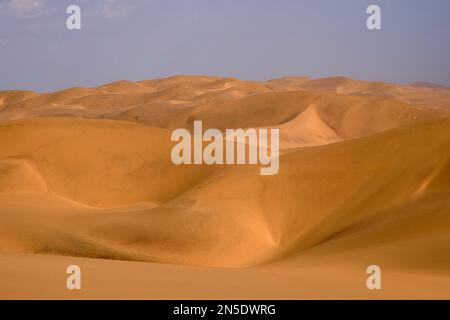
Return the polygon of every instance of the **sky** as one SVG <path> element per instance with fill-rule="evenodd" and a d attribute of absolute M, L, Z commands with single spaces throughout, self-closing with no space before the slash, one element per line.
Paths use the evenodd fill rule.
<path fill-rule="evenodd" d="M 358 79 L 402 83 L 421 81 L 450 85 L 450 0 L 197 0 L 0 0 L 0 90 L 25 89 L 46 92 L 77 86 L 94 86 L 122 79 L 135 81 L 184 74 L 235 77 L 247 80 L 265 80 L 285 76 L 307 76 L 314 78 L 333 76 L 346 76 Z M 66 7 L 74 4 L 81 7 L 81 30 L 68 30 L 66 26 Z M 367 8 L 371 3 L 381 7 L 381 30 L 368 30 L 366 26 Z"/>

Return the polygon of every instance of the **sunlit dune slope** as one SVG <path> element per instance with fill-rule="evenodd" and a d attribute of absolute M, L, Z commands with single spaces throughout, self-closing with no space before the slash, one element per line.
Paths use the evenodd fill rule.
<path fill-rule="evenodd" d="M 450 222 L 448 218 L 450 186 L 450 119 L 444 119 L 407 126 L 369 137 L 318 147 L 296 150 L 280 157 L 280 174 L 273 176 L 260 176 L 258 166 L 210 167 L 174 167 L 170 162 L 170 138 L 168 131 L 124 122 L 69 119 L 36 119 L 1 123 L 0 129 L 0 164 L 1 252 L 25 252 L 209 266 L 243 267 L 293 259 L 318 251 L 316 259 L 322 259 L 320 252 L 339 253 L 348 258 L 359 250 L 374 259 L 385 261 L 394 266 L 445 272 L 450 270 L 447 240 L 450 233 Z M 4 189 L 5 184 L 15 186 L 13 190 Z M 420 242 L 421 250 L 412 249 Z"/>
<path fill-rule="evenodd" d="M 209 127 L 223 129 L 232 128 L 265 127 L 269 126 L 279 128 L 283 147 L 298 147 L 308 145 L 318 145 L 340 140 L 357 138 L 370 135 L 404 125 L 410 124 L 420 121 L 449 116 L 450 111 L 424 108 L 381 99 L 345 96 L 322 92 L 282 92 L 280 93 L 260 94 L 237 100 L 224 101 L 211 104 L 204 104 L 197 107 L 167 112 L 146 121 L 150 125 L 167 127 L 172 129 L 182 127 L 191 128 L 193 120 L 202 119 L 205 128 Z M 330 141 L 330 132 L 334 132 L 334 137 Z M 305 126 L 310 129 L 305 131 Z"/>

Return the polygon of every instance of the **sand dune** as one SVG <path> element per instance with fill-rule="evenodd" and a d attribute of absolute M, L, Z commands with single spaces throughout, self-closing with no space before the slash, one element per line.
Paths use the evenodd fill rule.
<path fill-rule="evenodd" d="M 281 141 L 291 141 L 287 144 L 283 143 L 282 147 L 296 147 L 316 145 L 347 139 L 359 138 L 417 122 L 448 116 L 450 112 L 446 110 L 429 109 L 386 100 L 339 95 L 321 92 L 282 92 L 278 93 L 259 94 L 240 99 L 205 104 L 195 107 L 178 110 L 163 111 L 143 122 L 149 125 L 165 127 L 171 129 L 182 127 L 192 129 L 192 120 L 202 119 L 205 128 L 241 128 L 270 126 L 280 128 Z M 303 111 L 309 113 L 313 109 L 321 121 L 310 121 L 308 114 L 302 115 Z M 331 139 L 326 138 L 322 139 L 317 137 L 330 135 L 330 130 L 334 132 L 335 137 Z M 308 118 L 304 123 L 289 123 L 294 120 L 302 122 L 301 118 Z M 304 131 L 307 126 L 309 131 Z"/>
<path fill-rule="evenodd" d="M 44 178 L 49 188 L 59 195 L 94 206 L 111 206 L 141 201 L 162 202 L 169 200 L 187 188 L 197 180 L 197 170 L 172 165 L 170 158 L 171 144 L 169 130 L 143 126 L 125 122 L 111 121 L 64 119 L 36 119 L 0 123 L 0 158 L 11 161 L 10 159 L 21 159 L 29 161 Z M 169 174 L 178 183 L 162 185 Z"/>
<path fill-rule="evenodd" d="M 445 89 L 450 90 L 450 87 L 448 86 L 438 84 L 434 83 L 426 82 L 414 82 L 410 84 L 410 86 L 415 87 L 429 88 L 438 89 Z"/>
<path fill-rule="evenodd" d="M 41 95 L 28 92 L 1 92 L 0 134 L 0 277 L 2 297 L 67 297 L 68 293 L 57 289 L 57 278 L 37 275 L 36 271 L 53 272 L 63 264 L 81 263 L 89 272 L 89 290 L 76 297 L 119 297 L 121 288 L 130 292 L 123 297 L 166 298 L 206 297 L 195 289 L 218 290 L 214 297 L 324 298 L 449 297 L 450 273 L 450 215 L 450 114 L 445 109 L 429 108 L 391 99 L 391 85 L 380 85 L 387 97 L 361 96 L 366 84 L 353 85 L 351 80 L 336 78 L 321 81 L 287 78 L 261 83 L 210 77 L 175 77 L 141 82 L 122 81 L 91 89 L 74 88 L 57 93 Z M 202 120 L 205 127 L 228 128 L 271 127 L 280 129 L 282 151 L 279 175 L 261 177 L 258 166 L 174 166 L 170 160 L 171 130 L 178 127 L 192 128 L 193 120 Z M 380 264 L 386 272 L 386 290 L 374 294 L 365 289 L 365 268 L 370 264 Z M 155 291 L 138 294 L 132 290 L 144 287 L 156 278 Z M 36 288 L 49 287 L 56 291 L 36 293 L 27 290 L 27 285 Z M 261 293 L 235 292 L 250 286 Z M 341 83 L 339 91 L 331 92 L 337 82 Z M 113 290 L 102 295 L 97 290 Z"/>
<path fill-rule="evenodd" d="M 98 214 L 84 215 L 69 224 L 61 214 L 55 214 L 52 224 L 60 220 L 61 232 L 72 224 L 75 239 L 80 233 L 89 231 L 91 245 L 108 246 L 112 252 L 117 245 L 117 255 L 126 252 L 143 260 L 200 265 L 229 266 L 244 266 L 262 263 L 315 245 L 356 224 L 363 224 L 375 216 L 386 219 L 401 216 L 401 204 L 421 200 L 436 193 L 446 199 L 450 190 L 444 179 L 448 173 L 449 143 L 448 120 L 419 125 L 365 139 L 313 149 L 301 149 L 281 157 L 280 173 L 272 178 L 258 176 L 256 167 L 238 167 L 216 172 L 207 167 L 189 170 L 171 165 L 162 143 L 170 141 L 162 131 L 124 123 L 97 122 L 90 120 L 43 120 L 10 123 L 0 128 L 2 150 L 9 150 L 1 156 L 6 159 L 25 157 L 37 168 L 33 170 L 28 166 L 2 170 L 2 178 L 17 187 L 26 186 L 25 191 L 45 192 L 47 200 L 33 204 L 36 218 L 40 211 L 47 212 L 46 205 L 50 196 L 58 196 L 83 205 L 98 207 L 81 210 L 100 210 Z M 55 249 L 47 250 L 77 252 L 76 242 L 73 248 L 59 248 L 64 242 L 58 241 L 51 245 Z M 64 149 L 52 139 L 65 129 Z M 10 133 L 23 138 L 12 146 L 7 145 Z M 13 201 L 8 211 L 19 211 L 24 201 Z M 30 144 L 30 136 L 34 136 L 40 131 L 40 145 Z M 114 151 L 106 149 L 104 139 L 112 139 L 115 143 Z M 139 202 L 144 206 L 137 211 L 123 208 Z M 69 133 L 74 122 L 78 134 Z M 29 191 L 29 181 L 33 181 L 37 186 Z M 46 219 L 35 219 L 35 227 Z M 401 172 L 406 172 L 401 180 L 396 179 Z M 386 160 L 386 152 L 391 152 L 390 161 Z M 126 145 L 120 146 L 120 139 L 127 141 Z M 77 255 L 91 256 L 80 251 Z M 432 136 L 434 141 L 425 143 Z M 436 155 L 429 160 L 428 154 Z"/>
<path fill-rule="evenodd" d="M 328 144 L 344 140 L 334 129 L 323 120 L 317 107 L 313 104 L 293 119 L 274 128 L 279 128 L 281 133 L 280 147 L 282 150 L 300 147 L 314 146 Z"/>

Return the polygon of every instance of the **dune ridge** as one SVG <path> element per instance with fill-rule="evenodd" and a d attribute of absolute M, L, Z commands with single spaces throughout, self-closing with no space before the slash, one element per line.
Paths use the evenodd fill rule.
<path fill-rule="evenodd" d="M 115 119 L 115 112 L 125 112 L 132 113 L 135 117 L 134 121 L 145 122 L 147 113 L 169 107 L 188 108 L 224 100 L 236 100 L 263 93 L 271 93 L 303 91 L 326 92 L 349 96 L 370 97 L 428 107 L 450 108 L 450 90 L 444 86 L 417 83 L 405 86 L 381 82 L 372 82 L 340 77 L 317 79 L 312 80 L 306 77 L 287 77 L 265 81 L 244 81 L 239 79 L 201 76 L 176 76 L 174 77 L 136 82 L 128 81 L 119 81 L 93 88 L 76 87 L 52 93 L 39 94 L 29 91 L 0 91 L 0 97 L 3 102 L 3 109 L 0 113 L 0 119 L 9 119 L 54 116 L 69 116 L 95 118 L 100 116 Z M 82 107 L 82 112 L 78 112 L 77 107 Z"/>

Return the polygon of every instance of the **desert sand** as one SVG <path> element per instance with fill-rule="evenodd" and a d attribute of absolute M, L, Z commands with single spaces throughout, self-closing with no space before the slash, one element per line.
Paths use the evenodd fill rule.
<path fill-rule="evenodd" d="M 0 299 L 90 298 L 189 299 L 206 298 L 334 299 L 373 298 L 450 298 L 450 89 L 421 82 L 405 86 L 386 83 L 361 81 L 340 77 L 314 80 L 304 77 L 289 77 L 262 82 L 202 76 L 180 76 L 139 82 L 121 81 L 94 88 L 73 88 L 58 92 L 41 94 L 29 91 L 0 91 Z M 206 128 L 236 128 L 267 127 L 280 129 L 281 153 L 279 174 L 261 177 L 258 166 L 175 166 L 170 161 L 171 131 L 176 128 L 191 129 L 193 120 L 202 120 Z M 81 265 L 83 290 L 70 292 L 65 287 L 67 265 Z M 366 286 L 366 267 L 373 263 L 382 267 L 383 290 L 368 290 Z"/>

